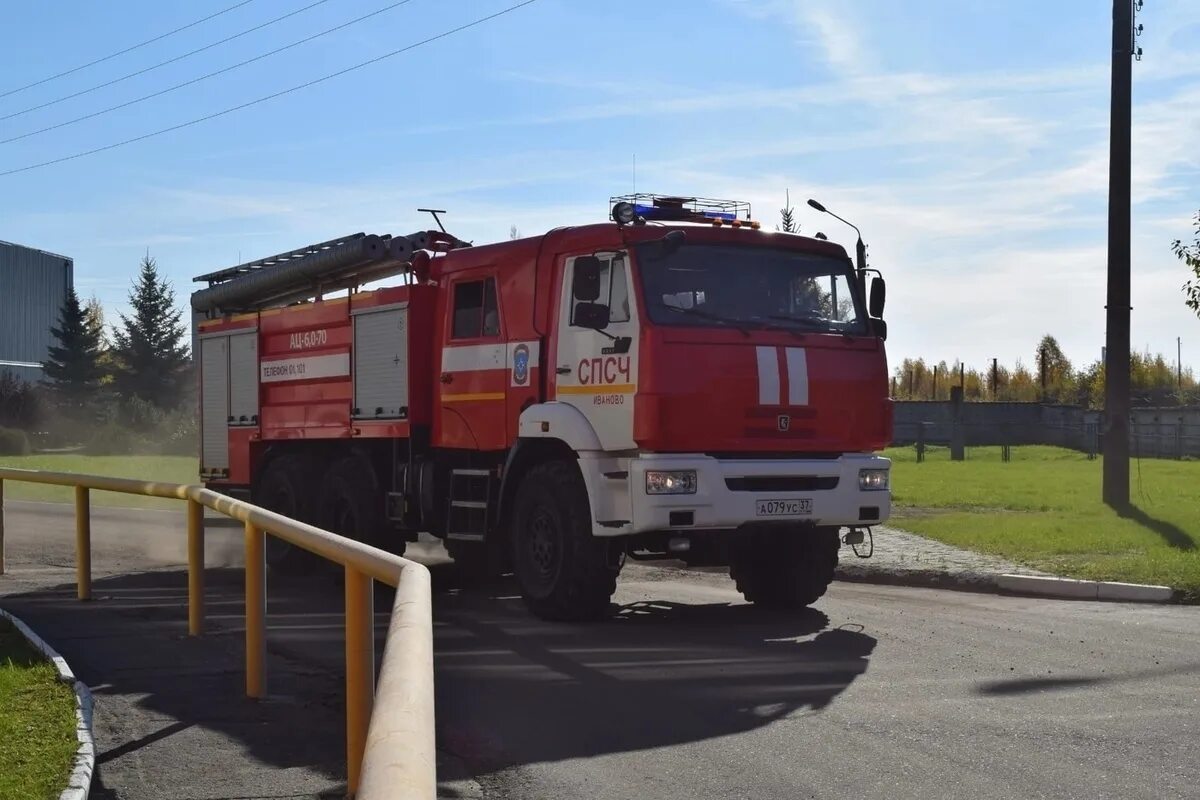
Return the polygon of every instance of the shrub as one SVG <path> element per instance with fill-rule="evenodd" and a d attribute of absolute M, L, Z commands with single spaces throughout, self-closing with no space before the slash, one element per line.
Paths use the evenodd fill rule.
<path fill-rule="evenodd" d="M 109 424 L 97 430 L 87 445 L 86 452 L 90 455 L 127 455 L 154 452 L 154 446 L 152 442 L 137 432 L 116 424 Z"/>
<path fill-rule="evenodd" d="M 27 430 L 36 427 L 42 416 L 45 404 L 44 399 L 37 388 L 19 378 L 7 369 L 0 369 L 0 426 Z"/>
<path fill-rule="evenodd" d="M 157 428 L 155 438 L 159 444 L 159 452 L 164 455 L 195 455 L 198 450 L 198 425 L 196 411 L 191 408 L 183 408 L 169 414 L 165 417 Z"/>
<path fill-rule="evenodd" d="M 121 424 L 133 430 L 150 431 L 159 428 L 170 413 L 141 398 L 135 396 L 123 398 L 121 402 L 118 417 Z"/>
<path fill-rule="evenodd" d="M 0 455 L 26 455 L 30 453 L 30 445 L 28 437 L 24 431 L 7 428 L 0 428 Z"/>

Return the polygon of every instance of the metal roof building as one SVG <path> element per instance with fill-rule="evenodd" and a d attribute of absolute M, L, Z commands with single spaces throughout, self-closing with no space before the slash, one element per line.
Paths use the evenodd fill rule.
<path fill-rule="evenodd" d="M 41 379 L 41 364 L 46 358 L 53 339 L 50 329 L 57 324 L 69 288 L 73 286 L 73 260 L 64 256 L 0 240 L 0 371 L 10 371 L 28 382 Z"/>

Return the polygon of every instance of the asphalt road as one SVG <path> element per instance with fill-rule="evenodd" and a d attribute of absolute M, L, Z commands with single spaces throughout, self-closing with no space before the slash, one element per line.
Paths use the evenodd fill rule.
<path fill-rule="evenodd" d="M 943 591 L 836 583 L 813 612 L 775 616 L 744 605 L 724 575 L 631 563 L 622 576 L 613 620 L 584 627 L 545 623 L 529 617 L 509 584 L 486 591 L 456 589 L 456 574 L 433 547 L 419 548 L 434 566 L 439 744 L 447 754 L 446 775 L 465 768 L 475 777 L 447 784 L 444 796 L 500 798 L 930 798 L 1200 798 L 1200 608 L 1051 601 Z M 333 579 L 270 581 L 271 702 L 252 703 L 241 698 L 239 570 L 239 530 L 215 529 L 209 534 L 211 636 L 188 641 L 185 631 L 182 514 L 98 509 L 94 526 L 97 602 L 80 606 L 69 599 L 71 528 L 66 508 L 8 501 L 9 575 L 0 579 L 0 604 L 50 632 L 50 640 L 97 690 L 98 798 L 312 797 L 337 793 L 342 777 L 340 591 Z"/>

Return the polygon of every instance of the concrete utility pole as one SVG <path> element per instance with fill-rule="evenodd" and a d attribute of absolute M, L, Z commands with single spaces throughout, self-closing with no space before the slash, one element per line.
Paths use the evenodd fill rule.
<path fill-rule="evenodd" d="M 1103 502 L 1119 511 L 1129 506 L 1130 327 L 1131 295 L 1130 259 L 1131 227 L 1131 136 L 1132 62 L 1135 55 L 1134 5 L 1141 0 L 1113 0 L 1113 11 L 1108 232 L 1105 431 L 1104 441 Z"/>
<path fill-rule="evenodd" d="M 1182 377 L 1181 354 L 1181 337 L 1177 337 L 1177 386 L 1180 391 L 1182 390 Z"/>

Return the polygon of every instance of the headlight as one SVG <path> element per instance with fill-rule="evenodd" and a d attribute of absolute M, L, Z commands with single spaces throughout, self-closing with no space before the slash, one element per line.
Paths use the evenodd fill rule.
<path fill-rule="evenodd" d="M 861 469 L 859 472 L 859 486 L 861 491 L 882 491 L 889 489 L 889 470 L 885 469 Z"/>
<path fill-rule="evenodd" d="M 685 470 L 681 471 L 646 471 L 645 476 L 645 490 L 647 495 L 680 494 L 695 494 L 697 487 L 697 475 L 695 470 Z"/>

